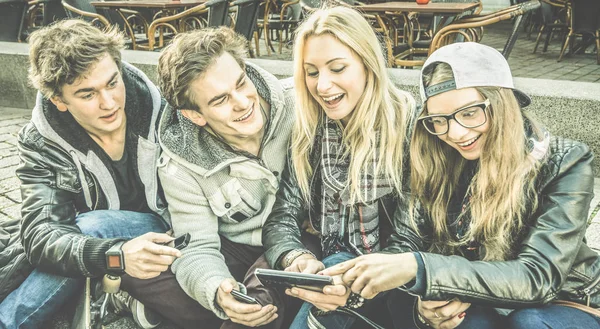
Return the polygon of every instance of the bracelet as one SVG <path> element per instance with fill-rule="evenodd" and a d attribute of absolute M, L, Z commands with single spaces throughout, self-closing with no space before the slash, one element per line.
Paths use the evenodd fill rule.
<path fill-rule="evenodd" d="M 301 255 L 308 254 L 310 255 L 316 259 L 316 256 L 310 251 L 306 249 L 293 249 L 287 253 L 283 259 L 282 264 L 282 266 L 284 269 L 290 266 L 296 258 L 300 257 Z"/>
<path fill-rule="evenodd" d="M 345 306 L 349 308 L 355 309 L 359 308 L 364 305 L 364 303 L 365 299 L 360 295 L 353 292 L 351 292 L 348 298 Z"/>

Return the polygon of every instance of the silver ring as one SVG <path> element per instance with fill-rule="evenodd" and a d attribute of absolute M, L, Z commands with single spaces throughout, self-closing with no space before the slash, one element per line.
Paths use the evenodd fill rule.
<path fill-rule="evenodd" d="M 434 311 L 434 314 L 436 318 L 440 318 L 440 316 L 436 313 L 438 312 Z"/>

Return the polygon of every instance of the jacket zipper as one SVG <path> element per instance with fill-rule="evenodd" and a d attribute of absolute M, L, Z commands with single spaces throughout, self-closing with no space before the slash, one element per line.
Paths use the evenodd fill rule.
<path fill-rule="evenodd" d="M 585 287 L 586 288 L 581 289 L 581 293 L 586 296 L 586 304 L 589 308 L 590 304 L 592 287 L 593 289 L 600 281 L 600 274 L 592 283 Z"/>
<path fill-rule="evenodd" d="M 312 205 L 310 205 L 308 209 L 309 224 L 313 230 L 320 233 L 320 231 L 315 228 L 313 224 L 312 213 Z M 320 168 L 320 161 L 316 168 L 314 172 L 313 170 L 313 175 L 311 178 L 310 191 L 312 191 L 314 182 L 315 181 L 316 171 L 317 170 Z M 313 203 L 311 200 L 311 204 Z"/>

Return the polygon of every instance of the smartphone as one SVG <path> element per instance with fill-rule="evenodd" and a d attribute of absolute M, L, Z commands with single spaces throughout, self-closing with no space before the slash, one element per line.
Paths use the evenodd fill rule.
<path fill-rule="evenodd" d="M 191 237 L 189 233 L 185 233 L 185 234 L 180 236 L 169 242 L 163 243 L 159 243 L 163 245 L 171 246 L 179 250 L 180 250 L 186 247 L 189 243 Z"/>
<path fill-rule="evenodd" d="M 261 283 L 266 286 L 278 286 L 286 288 L 296 287 L 309 290 L 321 292 L 326 285 L 333 285 L 333 278 L 330 276 L 281 271 L 268 269 L 256 269 L 255 274 Z"/>
<path fill-rule="evenodd" d="M 254 298 L 243 293 L 237 290 L 232 290 L 230 293 L 237 301 L 248 304 L 255 304 L 263 306 L 259 301 Z"/>

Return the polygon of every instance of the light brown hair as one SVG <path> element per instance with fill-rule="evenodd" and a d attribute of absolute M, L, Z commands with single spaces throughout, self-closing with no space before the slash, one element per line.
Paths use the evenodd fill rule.
<path fill-rule="evenodd" d="M 524 117 L 512 90 L 498 87 L 476 87 L 475 89 L 485 98 L 489 99 L 491 105 L 485 110 L 490 124 L 479 161 L 479 167 L 469 186 L 470 199 L 469 203 L 470 229 L 458 242 L 450 233 L 447 222 L 447 213 L 449 201 L 455 190 L 466 161 L 457 151 L 439 138 L 431 134 L 419 123 L 415 128 L 411 144 L 411 179 L 412 205 L 418 200 L 430 219 L 433 231 L 430 251 L 445 254 L 460 254 L 459 249 L 474 240 L 482 246 L 482 260 L 505 260 L 511 257 L 512 248 L 516 238 L 526 219 L 537 206 L 537 196 L 535 182 L 541 162 L 530 154 L 526 146 L 526 138 Z M 425 87 L 454 79 L 451 67 L 443 62 L 428 68 L 423 72 L 423 82 Z M 534 121 L 528 119 L 535 133 L 540 131 Z"/>
<path fill-rule="evenodd" d="M 121 51 L 124 46 L 124 40 L 122 35 L 115 27 L 105 32 L 80 19 L 71 19 L 57 22 L 32 33 L 29 39 L 30 50 L 29 55 L 29 79 L 32 85 L 48 98 L 61 95 L 63 85 L 71 84 L 89 72 L 92 67 L 108 54 L 115 62 L 121 71 Z"/>
<path fill-rule="evenodd" d="M 231 29 L 227 27 L 220 27 L 216 28 L 206 28 L 185 33 L 178 34 L 168 46 L 164 49 L 159 58 L 158 69 L 158 81 L 164 97 L 175 108 L 199 111 L 197 103 L 190 85 L 198 78 L 224 53 L 229 53 L 244 70 L 245 66 L 244 60 L 247 56 L 247 40 L 242 36 L 237 34 Z"/>

